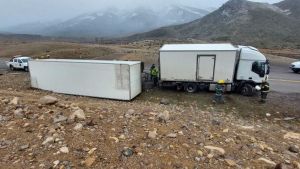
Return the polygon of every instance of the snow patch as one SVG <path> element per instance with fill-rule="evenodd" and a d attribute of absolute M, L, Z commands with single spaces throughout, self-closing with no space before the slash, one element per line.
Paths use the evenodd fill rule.
<path fill-rule="evenodd" d="M 288 9 L 282 11 L 285 15 L 289 15 L 293 13 Z"/>
<path fill-rule="evenodd" d="M 198 11 L 188 7 L 183 6 L 181 7 L 184 11 L 185 10 L 188 12 L 198 15 L 204 15 L 202 13 Z"/>
<path fill-rule="evenodd" d="M 84 16 L 79 19 L 81 20 L 95 20 L 97 18 L 94 16 Z"/>

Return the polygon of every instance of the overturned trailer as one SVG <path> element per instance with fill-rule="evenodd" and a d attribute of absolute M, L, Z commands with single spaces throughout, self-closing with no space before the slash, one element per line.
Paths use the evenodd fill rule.
<path fill-rule="evenodd" d="M 32 87 L 55 92 L 67 94 L 87 96 L 121 100 L 131 100 L 141 93 L 142 88 L 141 85 L 141 62 L 137 61 L 114 61 L 92 60 L 80 60 L 58 59 L 43 59 L 39 60 L 29 60 L 29 67 Z"/>
<path fill-rule="evenodd" d="M 259 52 L 256 48 L 244 46 L 240 46 L 236 47 L 230 44 L 169 44 L 163 46 L 160 50 L 159 64 L 160 72 L 160 84 L 163 86 L 177 86 L 178 89 L 184 88 L 188 92 L 194 92 L 200 89 L 204 89 L 215 90 L 216 83 L 220 80 L 224 80 L 226 84 L 226 91 L 236 91 L 240 92 L 244 95 L 253 95 L 255 92 L 255 86 L 261 84 L 263 80 L 267 80 L 269 72 L 269 65 L 265 56 Z"/>

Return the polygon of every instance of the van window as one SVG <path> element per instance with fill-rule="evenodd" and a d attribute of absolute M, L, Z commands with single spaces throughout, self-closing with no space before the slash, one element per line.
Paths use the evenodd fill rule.
<path fill-rule="evenodd" d="M 27 63 L 28 61 L 28 59 L 21 59 L 23 63 Z"/>
<path fill-rule="evenodd" d="M 14 59 L 13 62 L 17 62 L 17 59 Z"/>
<path fill-rule="evenodd" d="M 253 63 L 252 66 L 252 71 L 257 74 L 261 77 L 264 77 L 265 75 L 265 62 L 259 62 L 257 61 Z"/>
<path fill-rule="evenodd" d="M 18 63 L 22 63 L 23 62 L 19 59 L 18 58 Z"/>

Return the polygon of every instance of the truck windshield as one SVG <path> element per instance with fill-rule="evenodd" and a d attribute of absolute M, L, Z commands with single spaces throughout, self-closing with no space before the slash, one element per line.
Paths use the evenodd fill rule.
<path fill-rule="evenodd" d="M 28 61 L 28 59 L 21 59 L 23 63 L 27 63 Z"/>
<path fill-rule="evenodd" d="M 264 77 L 266 73 L 269 73 L 267 72 L 266 71 L 266 62 L 255 61 L 252 65 L 252 71 L 259 75 L 260 77 Z"/>

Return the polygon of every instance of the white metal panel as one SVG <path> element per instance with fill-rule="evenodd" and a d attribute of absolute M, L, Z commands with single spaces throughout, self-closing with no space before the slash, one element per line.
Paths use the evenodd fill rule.
<path fill-rule="evenodd" d="M 198 58 L 198 69 L 197 76 L 198 80 L 213 80 L 214 76 L 215 57 L 216 56 L 207 56 L 199 55 Z"/>
<path fill-rule="evenodd" d="M 247 47 L 248 48 L 244 48 L 240 49 L 242 50 L 241 52 L 240 59 L 243 60 L 261 61 L 266 61 L 266 57 L 261 53 L 257 50 L 252 49 Z"/>
<path fill-rule="evenodd" d="M 159 50 L 162 51 L 235 51 L 238 49 L 235 47 L 231 44 L 166 44 Z"/>
<path fill-rule="evenodd" d="M 214 73 L 214 77 L 213 81 L 216 82 L 220 80 L 225 80 L 229 83 L 233 82 L 234 73 L 236 60 L 236 51 L 195 51 L 191 52 L 181 51 L 174 51 L 170 52 L 160 52 L 160 66 L 161 80 L 166 81 L 197 81 L 197 56 L 200 55 L 206 56 L 209 55 L 215 55 L 216 57 Z M 209 73 L 211 72 L 206 72 Z M 202 81 L 204 80 L 199 80 Z"/>
<path fill-rule="evenodd" d="M 80 61 L 80 62 L 72 60 L 58 60 L 54 61 L 48 60 L 32 60 L 34 61 L 29 61 L 29 65 L 31 78 L 31 83 L 33 87 L 60 93 L 79 95 L 97 97 L 114 99 L 125 100 L 130 100 L 130 64 L 118 64 L 110 62 L 101 63 L 101 62 Z M 140 72 L 136 72 L 136 74 L 140 74 Z"/>
<path fill-rule="evenodd" d="M 51 62 L 59 62 L 76 63 L 87 63 L 108 64 L 117 64 L 132 65 L 139 64 L 142 62 L 138 61 L 128 61 L 112 60 L 90 60 L 74 59 L 39 59 L 41 60 L 37 59 L 33 61 Z"/>
<path fill-rule="evenodd" d="M 192 52 L 161 52 L 160 55 L 160 74 L 161 80 L 174 81 L 196 81 L 197 61 L 197 54 Z"/>
<path fill-rule="evenodd" d="M 141 65 L 139 64 L 134 64 L 136 65 L 131 65 L 130 68 L 130 85 L 131 99 L 132 99 L 138 95 L 142 92 L 141 76 L 140 71 L 141 73 Z"/>
<path fill-rule="evenodd" d="M 232 83 L 233 81 L 235 69 L 236 63 L 236 51 L 222 51 L 224 52 L 218 51 L 220 52 L 216 52 L 215 72 L 214 75 L 214 81 L 217 82 L 220 80 L 224 80 L 228 83 Z"/>

